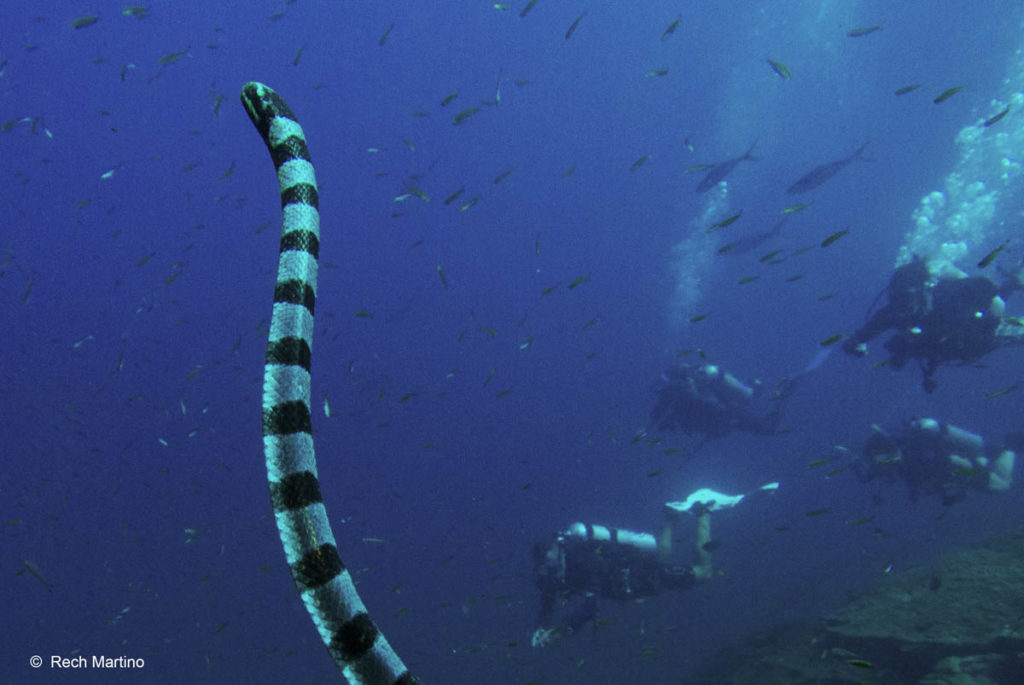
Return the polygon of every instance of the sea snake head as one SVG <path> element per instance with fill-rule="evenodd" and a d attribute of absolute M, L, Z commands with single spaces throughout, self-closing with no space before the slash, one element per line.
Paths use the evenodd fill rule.
<path fill-rule="evenodd" d="M 263 84 L 256 82 L 248 82 L 241 91 L 241 100 L 253 123 L 264 138 L 267 136 L 270 124 L 275 116 L 282 116 L 295 120 L 295 116 L 283 99 L 273 90 Z"/>

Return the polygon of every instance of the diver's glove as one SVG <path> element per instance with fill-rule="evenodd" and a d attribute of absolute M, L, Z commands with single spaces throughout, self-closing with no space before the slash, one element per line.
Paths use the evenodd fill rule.
<path fill-rule="evenodd" d="M 558 628 L 550 628 L 538 627 L 531 636 L 531 646 L 535 648 L 544 647 L 551 643 L 558 634 Z"/>
<path fill-rule="evenodd" d="M 868 353 L 867 344 L 862 342 L 858 343 L 852 338 L 848 338 L 843 344 L 843 350 L 846 354 L 857 357 L 865 357 Z"/>

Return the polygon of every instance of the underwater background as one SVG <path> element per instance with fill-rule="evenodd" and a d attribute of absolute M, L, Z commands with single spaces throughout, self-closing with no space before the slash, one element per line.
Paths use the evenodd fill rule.
<path fill-rule="evenodd" d="M 799 383 L 777 436 L 732 435 L 709 443 L 648 429 L 658 377 L 670 364 L 702 353 L 741 378 L 771 384 L 804 371 L 829 337 L 857 328 L 901 257 L 956 242 L 967 267 L 1010 238 L 1000 263 L 1020 262 L 1024 7 L 1016 2 L 613 2 L 375 2 L 58 2 L 6 0 L 0 43 L 0 147 L 4 177 L 0 235 L 2 583 L 4 643 L 0 682 L 332 682 L 340 678 L 293 589 L 271 514 L 260 434 L 261 381 L 280 228 L 280 200 L 268 155 L 237 99 L 242 84 L 257 79 L 281 92 L 304 126 L 321 188 L 322 232 L 312 391 L 321 485 L 340 551 L 374 620 L 424 683 L 692 682 L 694 670 L 721 650 L 780 623 L 828 615 L 854 593 L 1018 525 L 1024 506 L 1019 487 L 945 508 L 934 498 L 912 502 L 899 484 L 861 484 L 850 472 L 826 473 L 852 460 L 874 425 L 929 415 L 996 439 L 1021 427 L 1021 394 L 992 392 L 1024 381 L 1020 350 L 998 350 L 980 366 L 941 369 L 935 394 L 923 393 L 918 372 L 832 354 Z M 657 532 L 664 504 L 704 486 L 738 494 L 778 480 L 778 493 L 715 516 L 717 578 L 697 588 L 635 603 L 602 602 L 600 625 L 538 649 L 529 645 L 538 611 L 530 548 L 575 521 Z M 50 655 L 144 658 L 142 670 L 53 673 Z M 863 157 L 808 194 L 787 198 L 786 187 L 820 164 L 848 156 L 870 139 Z M 771 229 L 794 203 L 806 203 L 759 252 L 718 254 L 728 241 Z M 707 194 L 694 192 L 703 174 L 686 169 L 737 157 L 754 145 L 752 155 Z M 709 225 L 740 213 L 735 223 L 709 234 Z M 1008 314 L 1024 312 L 1020 295 L 1008 301 Z M 1010 105 L 1005 119 L 980 125 Z"/>

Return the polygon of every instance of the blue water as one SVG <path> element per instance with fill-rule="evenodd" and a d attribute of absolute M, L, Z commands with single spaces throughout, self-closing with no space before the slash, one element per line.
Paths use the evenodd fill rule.
<path fill-rule="evenodd" d="M 424 683 L 681 682 L 703 658 L 779 621 L 823 615 L 880 578 L 1016 524 L 1024 505 L 1019 492 L 973 496 L 947 511 L 930 499 L 911 504 L 902 488 L 862 485 L 849 472 L 828 478 L 809 461 L 856 452 L 874 424 L 931 415 L 995 438 L 1019 426 L 1020 394 L 986 400 L 984 392 L 1022 380 L 1021 353 L 998 351 L 980 368 L 943 368 L 937 393 L 925 395 L 913 367 L 899 372 L 834 353 L 798 387 L 779 437 L 730 436 L 700 448 L 687 436 L 667 433 L 659 445 L 629 442 L 647 424 L 657 377 L 680 351 L 699 347 L 739 377 L 771 383 L 804 370 L 826 337 L 855 328 L 888 278 L 918 202 L 955 168 L 957 131 L 991 115 L 1021 33 L 1018 2 L 800 3 L 537 2 L 525 18 L 483 2 L 153 2 L 145 19 L 121 16 L 122 3 L 6 0 L 0 43 L 0 120 L 18 122 L 0 136 L 3 173 L 0 283 L 3 429 L 0 682 L 332 682 L 338 675 L 294 592 L 270 513 L 260 435 L 261 379 L 281 211 L 270 160 L 237 98 L 246 80 L 264 81 L 285 96 L 305 127 L 321 187 L 323 230 L 313 377 L 314 421 L 322 487 L 341 553 L 378 625 Z M 540 650 L 529 647 L 538 605 L 529 552 L 533 543 L 577 520 L 652 532 L 661 525 L 661 505 L 702 487 L 742 493 L 773 479 L 783 484 L 774 497 L 715 516 L 717 578 L 693 591 L 602 609 L 605 626 Z M 804 197 L 782 192 L 811 168 L 848 155 L 870 137 L 866 157 Z M 729 258 L 714 251 L 732 237 L 768 230 L 792 202 L 809 202 L 763 250 Z M 53 655 L 142 657 L 142 671 L 55 673 Z M 741 155 L 756 140 L 755 161 L 739 164 L 722 188 L 700 196 L 688 167 Z M 846 227 L 844 238 L 772 266 L 758 261 L 763 252 L 807 247 Z M 709 238 L 700 222 L 714 200 L 717 220 L 742 211 L 742 219 Z M 968 87 L 939 106 L 931 99 L 956 84 Z M 430 196 L 395 202 L 410 182 Z M 773 74 L 765 56 L 787 64 L 793 78 Z M 857 39 L 845 32 L 876 23 L 883 29 Z M 454 114 L 476 105 L 481 110 L 456 127 Z M 76 30 L 71 21 L 94 13 L 100 21 Z M 893 89 L 920 81 L 921 89 L 897 98 Z M 583 9 L 586 14 L 569 40 L 563 34 Z M 679 29 L 662 41 L 662 32 L 681 14 Z"/>

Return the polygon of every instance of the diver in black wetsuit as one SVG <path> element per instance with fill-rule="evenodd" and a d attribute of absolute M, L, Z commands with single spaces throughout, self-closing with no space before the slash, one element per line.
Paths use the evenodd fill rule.
<path fill-rule="evenodd" d="M 575 522 L 551 541 L 534 545 L 535 580 L 540 593 L 540 608 L 537 627 L 532 637 L 533 647 L 543 646 L 560 634 L 573 634 L 598 618 L 599 599 L 625 600 L 655 596 L 664 590 L 687 589 L 714 576 L 710 552 L 714 547 L 711 536 L 710 513 L 734 506 L 747 497 L 756 493 L 773 493 L 778 487 L 778 483 L 770 483 L 746 495 L 727 495 L 704 488 L 692 493 L 684 502 L 670 502 L 665 505 L 665 524 L 659 536 Z M 691 565 L 673 564 L 672 547 L 676 523 L 688 513 L 698 520 Z"/>
<path fill-rule="evenodd" d="M 713 364 L 692 365 L 681 363 L 668 369 L 662 376 L 657 402 L 651 413 L 652 424 L 661 430 L 680 430 L 689 434 L 701 434 L 709 438 L 721 437 L 734 431 L 763 435 L 775 435 L 786 402 L 794 389 L 794 378 L 781 381 L 766 401 L 772 402 L 763 414 L 753 412 L 753 406 L 762 393 L 759 380 L 751 386 L 743 383 L 730 373 Z"/>
<path fill-rule="evenodd" d="M 1020 436 L 1008 435 L 1006 447 L 987 443 L 978 434 L 929 418 L 907 420 L 890 429 L 877 429 L 866 442 L 861 456 L 852 466 L 862 482 L 868 482 L 878 477 L 901 480 L 907 484 L 913 501 L 921 494 L 939 494 L 946 506 L 964 499 L 968 488 L 991 492 L 1006 491 L 1012 484 L 1015 453 L 1008 445 L 1018 446 Z"/>
<path fill-rule="evenodd" d="M 1005 298 L 1021 287 L 1019 276 L 1010 277 L 1001 287 L 982 276 L 968 277 L 958 270 L 937 278 L 924 261 L 915 256 L 911 262 L 896 269 L 884 293 L 888 301 L 843 343 L 844 352 L 854 356 L 866 356 L 868 342 L 891 329 L 895 332 L 884 345 L 890 356 L 889 362 L 896 369 L 901 369 L 910 359 L 917 359 L 923 374 L 923 389 L 932 393 L 938 385 L 933 377 L 940 366 L 955 363 L 967 364 L 974 363 L 1003 344 L 1022 344 L 1022 327 L 1013 325 L 1004 320 Z"/>
<path fill-rule="evenodd" d="M 535 577 L 541 596 L 538 626 L 534 639 L 534 647 L 560 629 L 569 634 L 576 632 L 598 617 L 598 598 L 623 600 L 657 595 L 664 589 L 686 589 L 697 583 L 697 575 L 692 566 L 670 566 L 665 553 L 659 552 L 658 541 L 650 533 L 638 533 L 596 525 L 574 523 L 549 543 L 538 543 L 534 548 Z M 670 543 L 672 535 L 671 525 L 678 516 L 677 512 L 667 511 L 666 526 L 669 530 L 661 536 Z M 708 536 L 702 545 L 710 541 L 710 526 L 705 526 Z M 556 608 L 560 608 L 561 621 L 556 620 Z"/>

